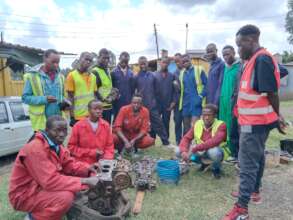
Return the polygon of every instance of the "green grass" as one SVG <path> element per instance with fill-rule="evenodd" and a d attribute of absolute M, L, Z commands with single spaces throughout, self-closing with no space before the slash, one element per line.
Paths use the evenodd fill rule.
<path fill-rule="evenodd" d="M 223 165 L 224 177 L 219 180 L 215 180 L 210 172 L 202 173 L 196 172 L 197 167 L 192 167 L 188 175 L 183 176 L 177 186 L 169 185 L 158 185 L 157 189 L 154 193 L 147 192 L 143 204 L 142 212 L 137 216 L 132 216 L 128 219 L 147 220 L 205 220 L 217 220 L 221 218 L 234 202 L 229 195 L 232 189 L 236 189 L 236 183 L 235 170 L 230 165 Z M 0 177 L 0 220 L 18 220 L 22 219 L 24 215 L 23 213 L 14 211 L 10 206 L 7 197 L 8 182 L 9 174 Z M 157 141 L 156 146 L 146 150 L 144 154 L 151 155 L 157 158 L 163 158 L 168 159 L 174 154 L 169 150 L 163 149 L 160 145 L 160 141 Z M 278 148 L 280 139 L 293 137 L 293 129 L 292 127 L 287 130 L 287 136 L 280 135 L 276 130 L 272 131 L 266 146 L 270 148 Z M 135 198 L 135 189 L 129 189 L 128 194 L 133 202 Z M 287 108 L 291 106 L 293 111 L 293 102 L 285 102 L 280 105 Z M 284 116 L 289 120 L 293 120 L 292 113 Z M 171 126 L 171 135 L 173 132 L 173 126 Z M 172 141 L 174 142 L 174 137 L 171 137 Z"/>

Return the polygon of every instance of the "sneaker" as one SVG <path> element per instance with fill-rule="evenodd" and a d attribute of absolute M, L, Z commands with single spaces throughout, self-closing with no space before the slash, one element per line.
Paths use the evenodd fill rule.
<path fill-rule="evenodd" d="M 260 193 L 257 193 L 255 192 L 251 194 L 251 198 L 249 199 L 251 199 L 251 203 L 255 204 L 258 205 L 256 204 L 260 204 L 262 203 L 262 199 L 261 198 Z M 239 192 L 237 191 L 235 191 L 231 193 L 231 196 L 235 198 L 238 198 L 239 196 Z"/>
<path fill-rule="evenodd" d="M 233 164 L 238 163 L 238 159 L 235 157 L 231 157 L 231 156 L 227 158 L 228 159 L 224 161 L 227 163 L 229 163 Z"/>
<path fill-rule="evenodd" d="M 171 144 L 167 144 L 169 145 L 162 145 L 165 147 L 169 149 L 175 150 L 177 147 L 178 146 Z"/>
<path fill-rule="evenodd" d="M 243 208 L 239 206 L 236 203 L 234 206 L 226 215 L 222 220 L 249 220 L 248 210 L 247 208 Z"/>
<path fill-rule="evenodd" d="M 31 214 L 32 213 L 28 213 L 24 218 L 24 220 L 34 220 Z"/>

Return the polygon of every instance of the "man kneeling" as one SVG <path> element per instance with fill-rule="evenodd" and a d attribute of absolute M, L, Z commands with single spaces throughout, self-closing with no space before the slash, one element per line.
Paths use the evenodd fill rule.
<path fill-rule="evenodd" d="M 201 163 L 200 171 L 204 171 L 211 162 L 213 174 L 215 178 L 221 178 L 221 163 L 226 155 L 228 155 L 228 151 L 226 149 L 226 138 L 227 134 L 226 130 L 226 126 L 223 121 L 216 119 L 217 111 L 217 107 L 211 104 L 207 104 L 203 109 L 202 115 L 202 119 L 196 121 L 194 127 L 188 131 L 181 141 L 179 146 L 180 154 L 183 160 L 187 161 L 191 160 L 197 163 Z M 194 141 L 195 145 L 192 145 L 192 141 Z"/>
<path fill-rule="evenodd" d="M 142 97 L 139 95 L 135 95 L 132 99 L 132 104 L 128 105 L 121 108 L 117 117 L 114 124 L 114 141 L 115 147 L 120 154 L 124 147 L 130 152 L 133 148 L 136 152 L 138 148 L 143 149 L 149 147 L 154 144 L 155 140 L 148 134 L 149 130 L 150 120 L 149 113 L 148 109 L 142 106 Z"/>
<path fill-rule="evenodd" d="M 96 173 L 95 165 L 89 165 L 85 163 L 75 161 L 70 155 L 69 151 L 61 145 L 67 135 L 67 121 L 60 116 L 51 116 L 46 123 L 46 131 L 37 132 L 32 140 L 23 147 L 19 152 L 14 165 L 10 180 L 9 193 L 9 199 L 12 205 L 15 209 L 20 211 L 29 212 L 25 219 L 44 220 L 61 220 L 62 216 L 67 212 L 73 202 L 75 193 L 88 188 L 88 186 L 95 186 L 99 180 L 97 176 L 89 177 L 92 173 Z"/>

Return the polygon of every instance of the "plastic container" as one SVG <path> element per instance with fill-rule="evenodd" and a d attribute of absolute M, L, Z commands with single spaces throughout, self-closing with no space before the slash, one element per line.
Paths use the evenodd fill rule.
<path fill-rule="evenodd" d="M 179 162 L 176 160 L 161 160 L 157 162 L 157 166 L 156 168 L 159 179 L 161 183 L 170 184 L 178 184 L 178 183 L 180 179 L 180 171 Z"/>

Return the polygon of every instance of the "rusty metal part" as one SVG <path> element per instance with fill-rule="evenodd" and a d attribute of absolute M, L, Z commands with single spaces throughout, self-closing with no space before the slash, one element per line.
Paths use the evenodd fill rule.
<path fill-rule="evenodd" d="M 131 210 L 131 204 L 129 199 L 125 193 L 121 192 L 119 192 L 115 201 L 112 205 L 113 205 L 113 210 L 114 210 L 112 215 L 103 215 L 97 211 L 88 207 L 88 197 L 86 193 L 81 193 L 74 202 L 72 206 L 68 212 L 67 213 L 67 219 L 70 220 L 124 220 L 129 214 Z M 108 211 L 105 207 L 107 206 L 108 201 L 100 200 L 101 201 L 97 201 L 99 208 Z"/>
<path fill-rule="evenodd" d="M 131 163 L 124 159 L 119 160 L 100 160 L 99 163 L 101 171 L 97 176 L 102 180 L 94 187 L 88 190 L 87 194 L 88 202 L 87 204 L 89 209 L 96 211 L 102 215 L 107 216 L 114 215 L 117 211 L 117 202 L 119 199 L 120 194 L 121 196 L 121 191 L 131 186 L 132 184 L 131 176 L 128 174 L 131 170 Z"/>
<path fill-rule="evenodd" d="M 155 168 L 156 160 L 150 157 L 145 156 L 143 159 L 135 163 L 132 167 L 136 175 L 136 177 L 134 183 L 134 184 L 138 190 L 147 190 L 154 191 L 156 188 L 156 182 L 153 176 L 153 173 Z"/>
<path fill-rule="evenodd" d="M 115 174 L 113 178 L 113 182 L 115 186 L 115 190 L 118 191 L 120 191 L 126 189 L 131 186 L 132 182 L 131 183 L 131 178 L 129 174 L 125 172 L 119 172 Z"/>

